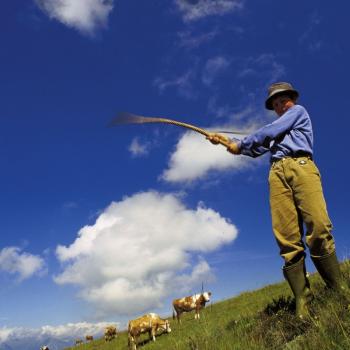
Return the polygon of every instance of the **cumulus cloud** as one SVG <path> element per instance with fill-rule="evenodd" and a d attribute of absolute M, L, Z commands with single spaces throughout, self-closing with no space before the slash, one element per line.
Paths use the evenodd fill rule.
<path fill-rule="evenodd" d="M 12 328 L 4 327 L 0 328 L 0 342 L 1 348 L 8 349 L 17 349 L 36 350 L 40 348 L 41 346 L 46 345 L 52 350 L 65 348 L 74 344 L 75 339 L 85 339 L 85 335 L 93 335 L 94 337 L 98 337 L 102 336 L 104 328 L 108 325 L 112 324 L 117 325 L 117 323 L 105 323 L 107 322 L 93 323 L 82 322 L 80 323 L 70 323 L 65 325 L 51 326 L 47 325 L 39 328 L 34 328 L 16 327 Z"/>
<path fill-rule="evenodd" d="M 0 252 L 0 270 L 7 273 L 16 275 L 19 281 L 32 277 L 34 275 L 40 275 L 46 272 L 45 261 L 39 256 L 24 252 L 21 251 L 21 248 L 17 247 L 4 247 Z"/>
<path fill-rule="evenodd" d="M 187 22 L 194 21 L 208 16 L 217 15 L 222 15 L 242 8 L 244 0 L 175 0 L 175 3 L 182 15 L 184 21 Z"/>
<path fill-rule="evenodd" d="M 95 305 L 100 317 L 115 313 L 127 315 L 134 314 L 162 306 L 162 301 L 174 291 L 187 290 L 212 277 L 210 267 L 204 260 L 203 255 L 233 241 L 237 234 L 237 229 L 229 220 L 222 217 L 215 211 L 200 204 L 194 209 L 187 208 L 178 195 L 149 191 L 128 196 L 119 202 L 112 202 L 97 219 L 94 225 L 82 227 L 75 241 L 70 246 L 57 246 L 56 254 L 63 265 L 63 271 L 54 278 L 57 284 L 77 284 L 81 289 L 80 297 Z"/>
<path fill-rule="evenodd" d="M 149 152 L 149 147 L 150 147 L 149 143 L 140 143 L 139 139 L 136 137 L 134 137 L 128 149 L 134 158 L 135 157 L 139 157 L 147 155 Z"/>
<path fill-rule="evenodd" d="M 177 143 L 175 151 L 171 155 L 168 167 L 161 176 L 162 179 L 168 182 L 190 182 L 204 177 L 211 171 L 236 170 L 240 170 L 250 165 L 251 161 L 248 157 L 240 156 L 234 156 L 226 151 L 227 150 L 220 145 L 214 146 L 203 137 L 192 132 L 186 132 Z"/>
<path fill-rule="evenodd" d="M 66 25 L 87 34 L 93 34 L 95 30 L 102 27 L 106 27 L 109 15 L 113 8 L 114 0 L 35 0 L 37 5 L 51 18 L 53 18 Z"/>
<path fill-rule="evenodd" d="M 0 328 L 0 344 L 1 344 L 7 340 L 13 331 L 13 329 L 5 328 Z"/>

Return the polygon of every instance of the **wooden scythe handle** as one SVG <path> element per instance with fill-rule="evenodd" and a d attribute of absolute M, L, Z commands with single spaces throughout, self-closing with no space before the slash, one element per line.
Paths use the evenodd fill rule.
<path fill-rule="evenodd" d="M 156 123 L 164 123 L 178 126 L 186 128 L 192 130 L 205 136 L 208 137 L 212 134 L 206 130 L 190 124 L 170 119 L 154 117 L 149 117 L 141 116 L 133 114 L 127 112 L 123 112 L 119 113 L 117 117 L 111 121 L 110 126 L 120 125 L 125 124 L 133 124 Z M 218 142 L 227 148 L 231 143 L 219 138 Z M 245 133 L 239 132 L 231 132 L 238 134 L 243 134 Z"/>

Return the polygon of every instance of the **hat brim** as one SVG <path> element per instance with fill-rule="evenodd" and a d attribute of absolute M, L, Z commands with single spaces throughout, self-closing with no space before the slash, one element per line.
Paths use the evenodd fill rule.
<path fill-rule="evenodd" d="M 271 110 L 273 110 L 272 102 L 273 98 L 274 98 L 280 95 L 288 95 L 294 100 L 296 100 L 299 96 L 299 94 L 297 90 L 291 89 L 285 90 L 287 89 L 282 89 L 280 90 L 276 90 L 269 96 L 265 102 L 265 105 L 266 109 Z"/>

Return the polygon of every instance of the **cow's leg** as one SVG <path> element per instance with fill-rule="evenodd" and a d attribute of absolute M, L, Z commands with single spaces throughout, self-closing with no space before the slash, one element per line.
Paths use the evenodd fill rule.
<path fill-rule="evenodd" d="M 177 318 L 178 323 L 181 323 L 181 318 L 180 320 L 181 312 L 180 310 L 176 310 Z"/>
<path fill-rule="evenodd" d="M 132 336 L 133 335 L 129 335 L 128 340 L 128 344 L 129 350 L 136 350 L 136 337 Z"/>
<path fill-rule="evenodd" d="M 153 332 L 151 327 L 148 332 L 149 336 L 149 341 L 153 340 Z"/>
<path fill-rule="evenodd" d="M 195 312 L 195 319 L 199 319 L 199 309 L 200 308 L 196 307 Z"/>
<path fill-rule="evenodd" d="M 152 331 L 151 329 L 152 334 L 152 338 L 155 343 L 156 340 L 156 336 L 155 338 L 156 332 L 156 327 L 152 327 Z"/>
<path fill-rule="evenodd" d="M 134 345 L 133 350 L 137 350 L 138 340 L 138 336 L 135 335 L 133 338 L 134 342 L 133 343 Z"/>

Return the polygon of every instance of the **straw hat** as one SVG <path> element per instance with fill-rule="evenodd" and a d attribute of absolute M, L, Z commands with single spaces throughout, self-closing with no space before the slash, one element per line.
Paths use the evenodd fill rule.
<path fill-rule="evenodd" d="M 278 95 L 283 93 L 289 95 L 292 99 L 296 99 L 300 96 L 299 95 L 298 91 L 294 89 L 290 83 L 284 82 L 279 82 L 271 85 L 268 90 L 268 97 L 265 102 L 265 105 L 266 109 L 273 110 L 272 103 L 272 99 Z"/>

